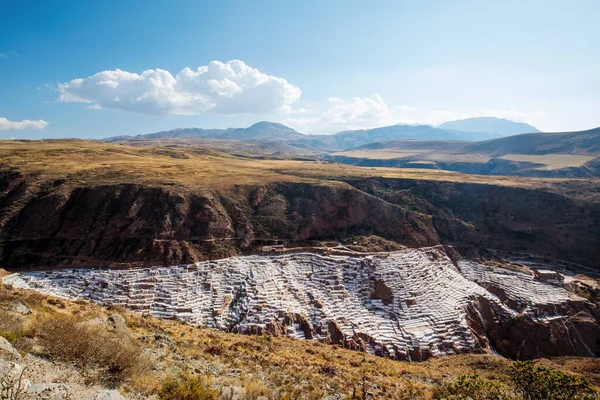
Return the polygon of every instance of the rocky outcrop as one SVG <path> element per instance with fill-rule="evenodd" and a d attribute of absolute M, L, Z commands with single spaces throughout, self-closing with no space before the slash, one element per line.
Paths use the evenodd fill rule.
<path fill-rule="evenodd" d="M 600 250 L 600 203 L 571 197 L 549 191 L 505 186 L 454 182 L 441 182 L 426 180 L 374 178 L 347 182 L 361 190 L 407 209 L 430 216 L 434 228 L 441 242 L 476 247 L 534 254 L 574 262 L 594 268 L 599 268 Z M 595 196 L 589 196 L 592 201 Z"/>
<path fill-rule="evenodd" d="M 504 356 L 514 359 L 524 360 L 542 357 L 546 358 L 562 356 L 566 354 L 573 356 L 596 357 L 600 354 L 598 343 L 600 336 L 600 315 L 596 308 L 588 307 L 576 302 L 565 305 L 550 307 L 543 312 L 552 317 L 540 323 L 523 315 L 507 319 L 498 318 L 494 310 L 494 305 L 487 300 L 482 298 L 475 302 L 467 308 L 469 325 L 475 333 L 481 345 L 491 347 Z"/>
<path fill-rule="evenodd" d="M 21 356 L 19 352 L 12 346 L 10 342 L 4 338 L 5 337 L 0 336 L 0 358 L 8 360 L 20 360 Z"/>

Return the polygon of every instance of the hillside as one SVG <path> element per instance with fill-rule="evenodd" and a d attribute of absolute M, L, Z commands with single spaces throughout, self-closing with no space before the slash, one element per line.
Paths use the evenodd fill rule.
<path fill-rule="evenodd" d="M 455 141 L 409 141 L 405 140 L 395 141 L 377 142 L 340 152 L 331 153 L 327 158 L 335 161 L 362 166 L 409 167 L 421 167 L 479 174 L 560 177 L 600 177 L 600 128 L 585 131 L 560 133 L 533 133 L 512 136 L 474 143 Z"/>
<path fill-rule="evenodd" d="M 509 136 L 526 133 L 537 133 L 541 131 L 531 125 L 524 123 L 511 121 L 506 119 L 491 117 L 475 117 L 460 120 L 444 122 L 437 127 L 441 129 L 452 130 L 473 133 L 482 133 L 493 134 L 501 136 Z"/>
<path fill-rule="evenodd" d="M 600 128 L 577 132 L 543 133 L 532 133 L 519 135 L 477 143 L 470 144 L 466 145 L 463 151 L 468 152 L 479 152 L 495 156 L 499 156 L 512 153 L 521 154 L 539 155 L 548 154 L 565 154 L 600 156 Z"/>
<path fill-rule="evenodd" d="M 31 378 L 43 382 L 55 380 L 76 391 L 117 388 L 135 398 L 145 398 L 179 386 L 168 375 L 189 372 L 178 379 L 206 379 L 197 384 L 205 390 L 235 390 L 231 398 L 243 399 L 255 389 L 272 398 L 318 398 L 349 395 L 365 381 L 375 382 L 369 389 L 377 398 L 430 398 L 452 388 L 460 376 L 486 364 L 505 394 L 511 392 L 510 359 L 597 356 L 600 331 L 597 281 L 600 252 L 600 182 L 596 180 L 549 179 L 471 175 L 420 169 L 364 168 L 315 160 L 257 159 L 194 147 L 173 148 L 62 140 L 37 142 L 7 141 L 0 144 L 0 264 L 12 274 L 4 278 L 0 300 L 18 301 L 34 312 L 7 318 L 0 312 L 0 333 L 22 352 L 32 352 L 21 363 L 31 367 Z M 88 376 L 64 382 L 50 372 L 58 370 Z M 444 365 L 458 370 L 440 377 L 429 370 Z M 113 308 L 123 319 L 89 304 L 87 300 Z M 60 297 L 47 300 L 38 295 L 24 295 L 31 290 Z M 88 350 L 98 344 L 87 337 L 97 337 L 104 351 Z M 240 336 L 204 329 L 208 328 L 257 336 Z M 537 275 L 540 270 L 554 277 L 549 282 Z M 420 360 L 426 364 L 402 364 L 399 360 Z M 579 359 L 571 366 L 584 367 L 589 362 Z M 82 339 L 77 341 L 57 340 L 68 335 Z M 88 361 L 73 367 L 73 357 Z M 415 150 L 424 144 L 412 141 Z"/>
<path fill-rule="evenodd" d="M 114 306 L 100 307 L 85 301 L 74 302 L 2 285 L 0 289 L 0 339 L 9 338 L 0 348 L 0 374 L 15 385 L 22 371 L 21 395 L 34 396 L 41 391 L 49 398 L 74 398 L 82 400 L 121 399 L 163 399 L 182 398 L 184 393 L 212 400 L 285 399 L 362 398 L 389 399 L 426 399 L 446 397 L 449 393 L 473 396 L 472 383 L 484 384 L 475 394 L 480 396 L 496 394 L 496 398 L 519 400 L 514 393 L 517 374 L 529 377 L 527 364 L 516 364 L 504 358 L 489 354 L 464 354 L 432 359 L 419 363 L 392 360 L 321 343 L 263 335 L 239 335 L 195 327 L 185 322 L 160 319 Z M 579 385 L 580 390 L 600 385 L 597 360 L 588 358 L 565 357 L 534 361 L 540 383 L 557 374 L 563 378 L 563 388 Z"/>
<path fill-rule="evenodd" d="M 184 148 L 137 147 L 80 141 L 46 141 L 42 142 L 0 142 L 0 241 L 0 262 L 7 267 L 63 266 L 72 265 L 100 266 L 114 262 L 155 262 L 169 264 L 236 255 L 252 250 L 266 241 L 281 239 L 296 241 L 348 238 L 353 235 L 375 235 L 412 247 L 454 243 L 542 254 L 595 267 L 599 256 L 598 181 L 489 177 L 423 170 L 370 169 L 317 161 L 255 160 L 202 149 Z"/>

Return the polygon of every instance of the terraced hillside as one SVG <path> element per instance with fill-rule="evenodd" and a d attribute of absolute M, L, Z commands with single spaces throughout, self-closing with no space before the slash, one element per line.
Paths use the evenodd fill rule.
<path fill-rule="evenodd" d="M 72 269 L 15 274 L 3 278 L 5 283 L 17 288 L 32 288 L 40 292 L 74 300 L 89 299 L 104 305 L 113 304 L 162 318 L 184 320 L 196 325 L 240 333 L 285 336 L 341 345 L 348 348 L 395 359 L 419 361 L 432 357 L 493 349 L 506 357 L 525 359 L 564 355 L 597 357 L 600 351 L 596 338 L 600 337 L 600 314 L 595 305 L 559 286 L 535 280 L 529 270 L 517 271 L 464 260 L 452 261 L 443 248 L 427 248 L 366 257 L 330 256 L 301 253 L 278 256 L 236 257 L 184 266 L 145 269 L 107 270 Z"/>

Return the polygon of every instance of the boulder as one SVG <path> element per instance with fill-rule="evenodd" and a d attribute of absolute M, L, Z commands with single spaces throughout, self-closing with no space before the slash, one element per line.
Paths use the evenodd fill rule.
<path fill-rule="evenodd" d="M 26 305 L 19 301 L 15 301 L 15 302 L 10 303 L 8 307 L 8 310 L 14 312 L 24 315 L 28 315 L 32 313 L 32 312 Z"/>
<path fill-rule="evenodd" d="M 108 317 L 108 322 L 111 327 L 116 331 L 123 332 L 129 332 L 126 321 L 124 317 L 118 314 L 113 314 Z"/>
<path fill-rule="evenodd" d="M 3 337 L 0 337 L 0 358 L 3 358 L 9 360 L 20 360 L 21 356 L 17 350 L 12 346 L 10 342 Z"/>
<path fill-rule="evenodd" d="M 125 400 L 125 398 L 116 390 L 109 390 L 101 392 L 94 397 L 94 400 Z"/>
<path fill-rule="evenodd" d="M 24 369 L 21 365 L 17 363 L 0 360 L 0 378 L 2 378 L 3 386 L 12 390 L 20 386 L 20 392 L 26 391 L 31 384 L 28 379 L 23 379 L 23 373 Z"/>
<path fill-rule="evenodd" d="M 50 400 L 59 399 L 63 399 L 72 398 L 69 388 L 67 385 L 60 383 L 38 383 L 30 386 L 27 390 L 28 398 Z"/>

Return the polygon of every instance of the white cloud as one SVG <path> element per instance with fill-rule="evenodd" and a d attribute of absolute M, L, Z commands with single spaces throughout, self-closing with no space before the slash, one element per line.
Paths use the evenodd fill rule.
<path fill-rule="evenodd" d="M 302 132 L 311 133 L 334 133 L 347 130 L 373 128 L 398 124 L 425 124 L 435 126 L 447 121 L 483 116 L 489 116 L 523 122 L 538 126 L 544 119 L 546 112 L 532 112 L 528 113 L 512 110 L 487 109 L 483 108 L 475 110 L 434 110 L 420 109 L 409 105 L 393 106 L 388 105 L 378 93 L 366 98 L 356 97 L 350 100 L 333 97 L 328 98 L 328 108 L 319 112 L 311 108 L 310 113 L 303 109 L 304 113 L 302 117 L 289 117 L 282 122 Z M 298 113 L 294 109 L 291 113 Z"/>
<path fill-rule="evenodd" d="M 31 120 L 15 121 L 11 121 L 6 118 L 0 117 L 0 131 L 22 130 L 31 129 L 43 129 L 47 127 L 49 123 L 43 120 L 37 120 L 33 121 Z"/>
<path fill-rule="evenodd" d="M 90 77 L 77 79 L 57 86 L 60 96 L 58 100 L 62 102 L 86 102 L 95 108 L 113 108 L 155 115 L 176 115 L 213 113 L 224 114 L 262 113 L 277 111 L 288 113 L 292 111 L 290 105 L 301 97 L 301 90 L 283 78 L 267 75 L 237 59 L 226 63 L 215 61 L 194 70 L 186 67 L 175 76 L 169 72 L 161 69 L 147 70 L 140 74 L 119 70 L 100 72 Z"/>
<path fill-rule="evenodd" d="M 7 58 L 8 56 L 4 53 L 0 53 L 0 58 Z"/>
<path fill-rule="evenodd" d="M 283 122 L 302 132 L 319 133 L 332 133 L 344 130 L 355 129 L 363 129 L 389 125 L 400 123 L 413 123 L 414 121 L 401 113 L 413 112 L 416 108 L 407 106 L 403 106 L 393 109 L 389 107 L 381 96 L 377 93 L 365 98 L 355 97 L 349 101 L 335 97 L 330 97 L 328 100 L 330 107 L 322 113 L 316 116 L 300 118 L 288 118 Z"/>

